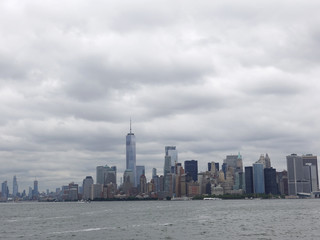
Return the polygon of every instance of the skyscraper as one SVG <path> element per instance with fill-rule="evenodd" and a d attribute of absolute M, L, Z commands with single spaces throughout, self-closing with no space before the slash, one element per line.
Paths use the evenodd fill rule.
<path fill-rule="evenodd" d="M 128 169 L 132 170 L 133 176 L 133 185 L 136 186 L 137 186 L 136 177 L 136 141 L 134 133 L 132 133 L 131 124 L 131 119 L 130 122 L 130 132 L 127 134 L 126 139 L 126 169 Z"/>
<path fill-rule="evenodd" d="M 170 169 L 170 173 L 174 173 L 174 169 L 175 165 L 178 161 L 178 153 L 176 147 L 177 146 L 165 146 L 165 157 L 168 164 L 169 160 L 170 157 L 170 164 L 171 162 Z M 169 166 L 167 166 L 167 169 L 169 169 Z"/>
<path fill-rule="evenodd" d="M 185 173 L 190 174 L 192 178 L 192 179 L 195 183 L 198 179 L 198 167 L 197 160 L 186 160 L 184 163 L 185 167 L 184 170 L 185 168 Z"/>
<path fill-rule="evenodd" d="M 246 193 L 248 194 L 250 194 L 254 193 L 253 184 L 253 168 L 252 166 L 249 166 L 245 167 L 245 179 Z"/>
<path fill-rule="evenodd" d="M 38 181 L 36 180 L 34 180 L 33 196 L 33 197 L 37 198 L 39 194 L 38 185 Z"/>
<path fill-rule="evenodd" d="M 16 176 L 14 176 L 13 179 L 13 190 L 12 194 L 15 198 L 17 196 L 18 192 L 18 185 Z"/>
<path fill-rule="evenodd" d="M 232 167 L 234 170 L 234 172 L 243 172 L 243 166 L 242 157 L 239 152 L 238 155 L 227 155 L 225 161 L 224 159 L 224 163 L 226 163 L 228 167 Z"/>
<path fill-rule="evenodd" d="M 306 165 L 303 164 L 303 159 L 302 157 L 297 155 L 298 154 L 292 154 L 286 157 L 287 161 L 288 179 L 288 194 L 291 195 L 297 195 L 297 193 L 310 193 L 311 191 L 311 185 L 310 181 L 311 175 L 311 170 L 310 166 Z"/>
<path fill-rule="evenodd" d="M 1 186 L 1 200 L 3 201 L 7 201 L 9 193 L 7 181 L 4 181 Z"/>
<path fill-rule="evenodd" d="M 87 176 L 83 181 L 83 194 L 82 198 L 85 200 L 89 200 L 91 196 L 91 191 L 93 183 L 94 185 L 93 178 L 91 176 Z"/>
<path fill-rule="evenodd" d="M 264 165 L 260 163 L 254 163 L 253 166 L 253 181 L 254 193 L 265 193 L 265 189 L 264 174 Z"/>
<path fill-rule="evenodd" d="M 145 166 L 136 166 L 136 183 L 139 184 L 140 184 L 140 177 L 143 175 L 145 175 Z"/>
<path fill-rule="evenodd" d="M 276 169 L 272 168 L 266 168 L 264 169 L 265 187 L 265 193 L 267 194 L 271 194 L 275 195 L 278 194 L 278 187 L 276 179 Z"/>
<path fill-rule="evenodd" d="M 312 154 L 307 154 L 302 156 L 303 164 L 306 165 L 310 165 L 315 166 L 316 174 L 316 179 L 312 179 L 314 180 L 312 182 L 314 183 L 312 187 L 313 191 L 315 190 L 313 189 L 319 189 L 319 184 L 318 171 L 317 156 L 316 156 Z M 316 183 L 316 187 L 315 185 Z"/>

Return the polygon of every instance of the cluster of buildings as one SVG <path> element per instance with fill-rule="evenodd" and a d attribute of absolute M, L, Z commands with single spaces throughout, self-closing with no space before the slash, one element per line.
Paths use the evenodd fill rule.
<path fill-rule="evenodd" d="M 155 168 L 152 169 L 152 178 L 148 182 L 145 173 L 145 167 L 136 165 L 136 140 L 130 124 L 130 131 L 126 137 L 126 169 L 123 174 L 123 178 L 118 186 L 117 181 L 117 166 L 96 166 L 96 177 L 95 182 L 92 176 L 85 177 L 80 185 L 73 183 L 57 188 L 55 192 L 39 193 L 38 188 L 38 181 L 34 180 L 34 189 L 30 187 L 28 195 L 24 190 L 21 195 L 18 191 L 18 186 L 16 176 L 14 176 L 13 183 L 13 190 L 10 196 L 7 181 L 2 183 L 0 197 L 1 201 L 6 201 L 9 197 L 27 200 L 49 200 L 66 201 L 89 200 L 98 200 L 133 197 L 142 198 L 155 198 L 160 199 L 192 197 L 200 195 L 249 194 L 261 194 L 284 195 L 292 196 L 303 195 L 309 196 L 313 193 L 319 197 L 319 189 L 317 156 L 310 154 L 299 156 L 296 154 L 292 154 L 286 157 L 287 163 L 287 171 L 285 170 L 278 172 L 271 165 L 270 156 L 262 154 L 258 160 L 250 166 L 243 166 L 243 161 L 240 153 L 235 155 L 227 155 L 221 164 L 213 161 L 208 163 L 207 171 L 203 172 L 198 171 L 198 160 L 185 160 L 183 164 L 178 161 L 178 152 L 176 146 L 165 146 L 164 159 L 163 175 L 158 175 Z"/>

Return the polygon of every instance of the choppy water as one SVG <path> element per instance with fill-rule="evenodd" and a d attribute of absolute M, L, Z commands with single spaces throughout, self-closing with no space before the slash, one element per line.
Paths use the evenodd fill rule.
<path fill-rule="evenodd" d="M 303 239 L 320 239 L 320 199 L 308 200 L 234 200 L 212 201 L 171 201 L 115 202 L 69 203 L 6 203 L 0 204 L 0 239 L 7 239 L 144 239 Z"/>

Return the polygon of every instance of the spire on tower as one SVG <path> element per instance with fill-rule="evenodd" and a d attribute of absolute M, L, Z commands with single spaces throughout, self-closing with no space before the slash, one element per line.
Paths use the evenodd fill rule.
<path fill-rule="evenodd" d="M 132 133 L 131 122 L 131 116 L 130 119 L 130 133 Z"/>

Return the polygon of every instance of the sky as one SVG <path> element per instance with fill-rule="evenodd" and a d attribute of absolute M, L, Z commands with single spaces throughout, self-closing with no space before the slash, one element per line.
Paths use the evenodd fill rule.
<path fill-rule="evenodd" d="M 180 162 L 192 159 L 198 160 L 199 171 L 206 171 L 208 161 L 222 162 L 226 155 L 241 153 L 245 167 L 259 160 L 260 154 L 268 153 L 273 167 L 280 171 L 286 168 L 286 156 L 292 153 L 319 155 L 320 133 L 320 95 L 320 28 L 319 1 L 274 0 L 248 1 L 225 0 L 221 1 L 204 0 L 200 1 L 144 1 L 140 0 L 114 1 L 97 0 L 93 1 L 75 0 L 66 1 L 16 0 L 1 0 L 0 7 L 0 183 L 7 179 L 12 193 L 12 177 L 17 176 L 20 191 L 33 185 L 34 178 L 39 180 L 39 190 L 54 189 L 72 182 L 81 184 L 83 179 L 90 174 L 95 180 L 95 167 L 101 165 L 118 166 L 118 180 L 125 169 L 125 137 L 129 130 L 130 117 L 137 142 L 137 165 L 145 165 L 147 177 L 150 181 L 152 167 L 157 169 L 159 174 L 163 173 L 165 145 L 173 145 L 177 147 Z"/>

